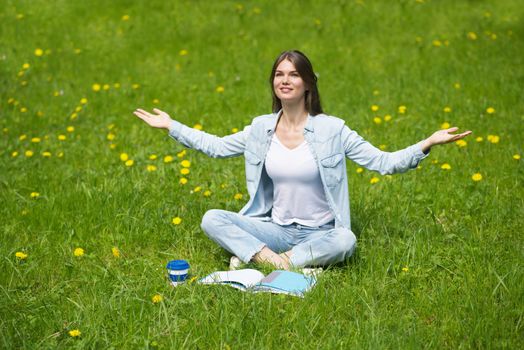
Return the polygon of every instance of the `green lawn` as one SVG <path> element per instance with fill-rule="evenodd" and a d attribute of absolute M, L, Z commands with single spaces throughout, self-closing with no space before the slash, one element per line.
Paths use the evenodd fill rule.
<path fill-rule="evenodd" d="M 374 1 L 94 1 L 1 0 L 0 5 L 0 305 L 0 348 L 79 348 L 221 348 L 329 348 L 351 349 L 368 348 L 524 348 L 523 212 L 524 58 L 524 8 L 519 0 L 481 1 L 422 0 Z M 192 276 L 201 277 L 213 271 L 227 269 L 229 254 L 208 239 L 199 227 L 202 215 L 211 207 L 237 211 L 247 202 L 242 158 L 215 160 L 175 143 L 164 132 L 150 128 L 131 113 L 136 108 L 160 108 L 181 122 L 221 136 L 248 125 L 253 117 L 270 112 L 271 100 L 268 79 L 274 57 L 286 49 L 301 49 L 313 61 L 325 112 L 339 117 L 375 145 L 392 152 L 421 140 L 447 124 L 474 131 L 464 143 L 436 147 L 418 169 L 401 175 L 383 176 L 348 164 L 353 230 L 359 239 L 357 253 L 345 263 L 328 268 L 305 299 L 269 294 L 245 294 L 231 288 L 190 283 L 174 288 L 167 281 L 165 266 L 169 260 L 180 258 L 190 261 Z M 190 160 L 189 174 L 181 176 L 182 160 Z"/>

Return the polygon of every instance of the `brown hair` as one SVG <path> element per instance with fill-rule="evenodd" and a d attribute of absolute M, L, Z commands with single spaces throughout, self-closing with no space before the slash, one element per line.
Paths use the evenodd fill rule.
<path fill-rule="evenodd" d="M 312 65 L 308 58 L 301 52 L 297 50 L 289 50 L 281 53 L 277 58 L 274 63 L 269 80 L 271 88 L 273 101 L 272 108 L 273 112 L 278 112 L 282 107 L 281 100 L 276 96 L 273 85 L 276 69 L 281 62 L 288 59 L 295 67 L 300 77 L 304 80 L 306 88 L 305 99 L 305 107 L 309 114 L 313 116 L 323 113 L 321 106 L 319 93 L 317 86 L 317 77 L 314 72 Z"/>

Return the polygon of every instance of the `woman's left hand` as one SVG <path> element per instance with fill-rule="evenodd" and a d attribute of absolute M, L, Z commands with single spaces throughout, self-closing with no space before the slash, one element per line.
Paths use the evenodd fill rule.
<path fill-rule="evenodd" d="M 430 137 L 425 140 L 422 150 L 426 154 L 432 146 L 449 143 L 455 141 L 462 139 L 472 133 L 472 131 L 467 131 L 462 133 L 456 134 L 451 134 L 457 131 L 459 127 L 454 127 L 450 128 L 437 131 L 430 136 Z"/>

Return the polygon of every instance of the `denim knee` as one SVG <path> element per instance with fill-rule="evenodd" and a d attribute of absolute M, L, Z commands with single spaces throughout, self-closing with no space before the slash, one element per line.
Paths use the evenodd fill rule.
<path fill-rule="evenodd" d="M 222 218 L 223 210 L 217 209 L 211 209 L 206 212 L 202 218 L 201 225 L 201 227 L 205 233 L 209 236 L 212 232 L 214 232 L 213 228 L 214 228 L 220 223 Z"/>
<path fill-rule="evenodd" d="M 353 253 L 356 247 L 356 237 L 352 231 L 348 229 L 344 228 L 335 229 L 337 248 L 342 255 L 346 258 L 350 257 Z"/>

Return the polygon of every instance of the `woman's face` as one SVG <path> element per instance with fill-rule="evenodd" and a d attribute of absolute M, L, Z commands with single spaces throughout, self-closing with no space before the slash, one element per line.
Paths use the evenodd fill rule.
<path fill-rule="evenodd" d="M 297 71 L 293 63 L 286 59 L 277 66 L 273 82 L 273 88 L 276 95 L 281 101 L 282 103 L 298 101 L 304 98 L 306 89 L 304 81 Z"/>

